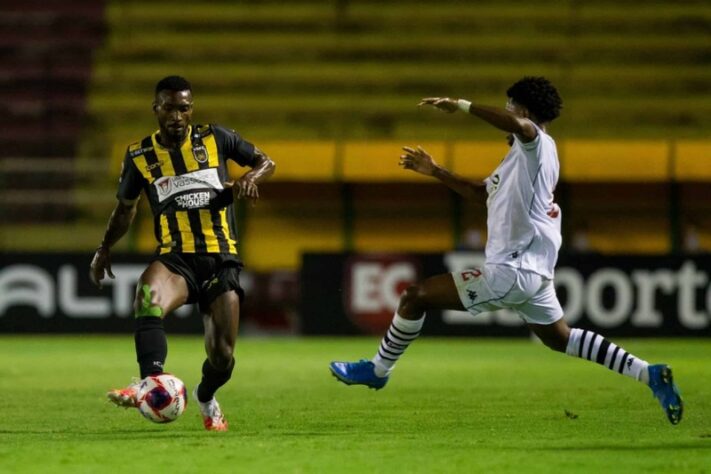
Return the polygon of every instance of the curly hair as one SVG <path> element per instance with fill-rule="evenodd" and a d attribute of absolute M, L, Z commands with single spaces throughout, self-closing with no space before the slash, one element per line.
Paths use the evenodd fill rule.
<path fill-rule="evenodd" d="M 542 123 L 551 121 L 559 116 L 562 105 L 562 100 L 557 90 L 551 82 L 543 77 L 538 77 L 526 76 L 512 85 L 506 92 L 507 96 L 517 103 L 527 108 Z"/>
<path fill-rule="evenodd" d="M 173 76 L 168 76 L 160 80 L 156 85 L 155 90 L 155 94 L 158 95 L 160 91 L 166 90 L 176 92 L 187 90 L 192 91 L 191 83 L 186 79 L 180 76 L 172 75 Z"/>

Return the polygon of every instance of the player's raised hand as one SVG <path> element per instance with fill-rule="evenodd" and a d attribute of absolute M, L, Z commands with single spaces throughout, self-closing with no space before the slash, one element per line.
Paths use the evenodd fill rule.
<path fill-rule="evenodd" d="M 456 99 L 435 97 L 429 98 L 423 98 L 418 105 L 419 106 L 429 105 L 448 113 L 455 113 L 458 109 L 458 104 Z"/>
<path fill-rule="evenodd" d="M 102 287 L 102 282 L 106 273 L 111 279 L 115 278 L 111 268 L 110 252 L 108 248 L 100 245 L 97 249 L 90 265 L 90 279 L 94 285 L 101 289 Z"/>
<path fill-rule="evenodd" d="M 256 183 L 249 177 L 245 175 L 241 177 L 238 181 L 234 183 L 234 189 L 236 193 L 236 199 L 250 199 L 254 206 L 259 198 L 258 187 Z"/>
<path fill-rule="evenodd" d="M 399 165 L 405 169 L 412 170 L 423 175 L 432 176 L 438 165 L 428 153 L 418 145 L 417 148 L 403 147 L 405 154 L 401 155 Z"/>

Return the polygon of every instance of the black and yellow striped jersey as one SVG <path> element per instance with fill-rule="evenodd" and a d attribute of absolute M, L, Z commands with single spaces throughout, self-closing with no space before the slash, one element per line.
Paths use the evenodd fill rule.
<path fill-rule="evenodd" d="M 154 229 L 160 254 L 172 252 L 197 253 L 237 253 L 235 220 L 232 208 L 233 198 L 231 189 L 224 186 L 228 176 L 226 160 L 231 159 L 240 165 L 253 167 L 255 163 L 255 147 L 235 132 L 214 124 L 192 126 L 188 131 L 188 137 L 179 150 L 170 150 L 161 146 L 157 140 L 158 131 L 138 142 L 129 145 L 124 160 L 117 195 L 118 199 L 135 200 L 144 189 L 154 217 Z"/>

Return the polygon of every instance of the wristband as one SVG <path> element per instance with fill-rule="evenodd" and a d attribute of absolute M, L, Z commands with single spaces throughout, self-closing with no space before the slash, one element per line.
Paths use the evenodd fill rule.
<path fill-rule="evenodd" d="M 471 102 L 463 99 L 458 99 L 457 101 L 457 105 L 459 109 L 466 113 L 469 113 L 470 111 Z"/>

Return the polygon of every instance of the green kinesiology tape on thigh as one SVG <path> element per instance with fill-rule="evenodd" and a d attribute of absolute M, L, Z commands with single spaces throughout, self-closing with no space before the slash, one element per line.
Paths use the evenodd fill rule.
<path fill-rule="evenodd" d="M 138 317 L 162 317 L 163 314 L 160 306 L 151 304 L 151 294 L 150 285 L 144 284 L 141 288 L 143 295 L 140 308 L 139 307 L 138 311 L 135 316 Z"/>

